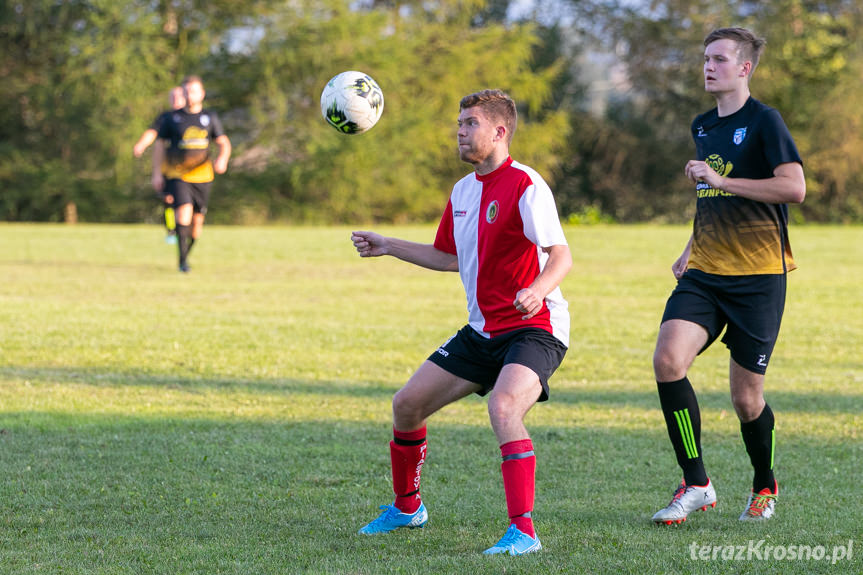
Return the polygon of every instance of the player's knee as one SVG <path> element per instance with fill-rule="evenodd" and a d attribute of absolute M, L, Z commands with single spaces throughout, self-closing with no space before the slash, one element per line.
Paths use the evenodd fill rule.
<path fill-rule="evenodd" d="M 409 426 L 422 421 L 423 406 L 418 403 L 404 388 L 396 392 L 393 398 L 392 405 L 394 421 L 402 424 L 402 426 Z"/>
<path fill-rule="evenodd" d="M 762 397 L 757 395 L 741 394 L 732 394 L 731 399 L 733 407 L 739 419 L 743 422 L 747 422 L 755 420 L 761 413 L 764 407 L 764 401 Z"/>
<path fill-rule="evenodd" d="M 496 393 L 490 396 L 487 407 L 490 420 L 494 428 L 495 422 L 503 423 L 509 421 L 518 414 L 514 398 L 506 394 Z"/>
<path fill-rule="evenodd" d="M 654 353 L 653 360 L 654 371 L 657 381 L 676 381 L 685 377 L 687 368 L 686 362 L 683 358 L 667 348 L 657 348 Z"/>

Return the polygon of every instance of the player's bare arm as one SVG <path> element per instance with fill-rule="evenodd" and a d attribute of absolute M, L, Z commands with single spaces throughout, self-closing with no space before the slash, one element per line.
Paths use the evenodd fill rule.
<path fill-rule="evenodd" d="M 543 248 L 541 249 L 550 256 L 543 270 L 528 287 L 518 291 L 513 304 L 519 312 L 523 313 L 522 319 L 526 320 L 531 318 L 542 309 L 543 302 L 546 296 L 558 287 L 571 268 L 572 264 L 571 252 L 568 245 L 557 245 Z"/>
<path fill-rule="evenodd" d="M 163 141 L 159 140 L 154 145 L 152 156 L 152 164 L 151 181 L 153 189 L 158 193 L 164 189 L 165 181 L 162 169 L 165 157 L 165 145 Z"/>
<path fill-rule="evenodd" d="M 224 174 L 227 170 L 228 162 L 231 156 L 232 148 L 230 140 L 225 134 L 215 139 L 215 142 L 219 148 L 219 153 L 214 163 L 214 171 L 218 174 Z"/>
<path fill-rule="evenodd" d="M 802 203 L 805 197 L 806 189 L 805 179 L 802 167 L 799 163 L 793 162 L 781 164 L 774 169 L 774 174 L 772 178 L 760 179 L 734 178 L 721 176 L 716 172 L 704 161 L 691 160 L 686 164 L 685 171 L 686 176 L 694 182 L 702 181 L 715 188 L 749 199 L 766 203 Z"/>
<path fill-rule="evenodd" d="M 376 257 L 384 255 L 389 255 L 419 266 L 438 271 L 458 271 L 458 261 L 457 256 L 437 249 L 431 244 L 423 244 L 395 238 L 385 237 L 374 232 L 366 231 L 354 231 L 351 237 L 353 243 L 361 257 Z"/>
<path fill-rule="evenodd" d="M 137 142 L 133 145 L 133 155 L 138 159 L 150 145 L 156 140 L 157 134 L 156 130 L 149 127 L 141 136 Z"/>
<path fill-rule="evenodd" d="M 672 271 L 675 278 L 680 280 L 687 268 L 693 239 L 691 235 L 682 253 L 672 265 Z"/>

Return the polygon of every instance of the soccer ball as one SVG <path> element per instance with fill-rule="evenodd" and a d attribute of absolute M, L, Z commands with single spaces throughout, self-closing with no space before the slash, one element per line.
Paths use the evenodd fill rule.
<path fill-rule="evenodd" d="M 367 131 L 375 125 L 381 116 L 384 108 L 384 97 L 382 91 L 376 82 L 367 74 L 356 71 L 345 71 L 335 76 L 326 84 L 321 95 L 321 109 L 324 119 L 339 132 L 347 134 L 359 134 Z"/>

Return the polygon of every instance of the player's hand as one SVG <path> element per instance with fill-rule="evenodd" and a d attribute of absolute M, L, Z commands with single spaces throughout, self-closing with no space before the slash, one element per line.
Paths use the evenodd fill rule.
<path fill-rule="evenodd" d="M 214 163 L 214 171 L 218 174 L 223 174 L 227 172 L 228 159 L 226 158 L 218 157 Z"/>
<path fill-rule="evenodd" d="M 724 178 L 721 176 L 704 161 L 690 160 L 685 167 L 685 174 L 693 183 L 702 182 L 706 183 L 711 187 L 715 189 L 723 189 Z"/>
<path fill-rule="evenodd" d="M 680 279 L 685 272 L 688 266 L 688 253 L 685 253 L 678 258 L 672 265 L 672 270 L 673 274 L 676 279 Z"/>
<path fill-rule="evenodd" d="M 690 257 L 692 241 L 691 238 L 685 247 L 682 253 L 672 265 L 672 273 L 676 279 L 680 279 L 688 268 L 688 262 Z"/>
<path fill-rule="evenodd" d="M 155 192 L 160 193 L 164 189 L 165 181 L 164 176 L 159 173 L 152 175 L 151 179 L 151 183 L 153 188 Z"/>
<path fill-rule="evenodd" d="M 351 235 L 351 239 L 356 249 L 361 257 L 376 257 L 388 254 L 388 244 L 386 238 L 376 233 L 368 231 L 354 231 Z"/>
<path fill-rule="evenodd" d="M 139 144 L 135 144 L 133 147 L 133 156 L 139 159 L 146 149 L 146 147 Z"/>
<path fill-rule="evenodd" d="M 523 313 L 522 320 L 527 320 L 533 317 L 542 310 L 543 303 L 543 299 L 538 296 L 531 288 L 525 288 L 518 291 L 513 304 L 518 312 Z"/>

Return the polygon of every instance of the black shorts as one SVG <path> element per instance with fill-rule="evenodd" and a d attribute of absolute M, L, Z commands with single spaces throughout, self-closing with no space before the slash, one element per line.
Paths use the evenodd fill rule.
<path fill-rule="evenodd" d="M 526 328 L 507 333 L 490 339 L 482 336 L 468 325 L 459 330 L 456 334 L 429 356 L 429 360 L 450 373 L 481 386 L 478 395 L 484 396 L 493 388 L 503 366 L 514 363 L 527 367 L 538 375 L 542 388 L 542 392 L 538 401 L 548 400 L 549 393 L 548 380 L 561 363 L 567 351 L 567 347 L 547 331 L 537 328 Z"/>
<path fill-rule="evenodd" d="M 212 182 L 196 183 L 186 182 L 179 179 L 170 179 L 166 185 L 166 194 L 174 195 L 174 208 L 190 203 L 193 204 L 193 211 L 196 213 L 206 214 L 207 210 Z"/>
<path fill-rule="evenodd" d="M 662 320 L 680 319 L 702 325 L 708 331 L 708 341 L 699 353 L 707 349 L 727 326 L 722 342 L 726 344 L 735 362 L 752 372 L 764 374 L 777 339 L 784 309 L 786 293 L 786 274 L 749 275 L 745 276 L 725 276 L 710 274 L 697 270 L 688 270 L 681 278 L 668 300 Z"/>

